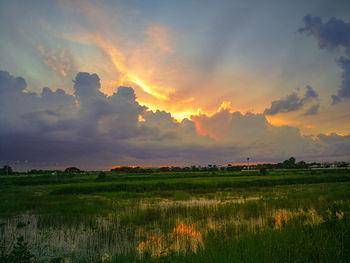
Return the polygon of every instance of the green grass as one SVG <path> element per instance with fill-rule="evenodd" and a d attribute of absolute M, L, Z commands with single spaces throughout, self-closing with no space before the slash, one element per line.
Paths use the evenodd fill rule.
<path fill-rule="evenodd" d="M 211 263 L 218 262 L 222 263 L 227 262 L 348 262 L 350 255 L 350 231 L 348 226 L 350 222 L 344 220 L 341 222 L 325 223 L 315 226 L 306 226 L 300 223 L 294 223 L 286 225 L 282 230 L 257 230 L 253 233 L 245 233 L 235 237 L 225 238 L 227 231 L 209 233 L 204 242 L 205 249 L 200 249 L 196 254 L 192 252 L 182 253 L 174 253 L 169 255 L 158 257 L 145 256 L 141 257 L 133 255 L 117 255 L 110 261 L 119 263 L 126 262 L 197 262 Z"/>
<path fill-rule="evenodd" d="M 283 176 L 245 176 L 229 178 L 223 177 L 217 177 L 209 178 L 205 177 L 189 178 L 176 178 L 172 180 L 167 180 L 161 179 L 145 181 L 134 181 L 122 183 L 112 183 L 108 182 L 77 184 L 73 186 L 64 186 L 54 190 L 51 194 L 90 194 L 98 192 L 109 192 L 126 191 L 135 192 L 164 191 L 186 190 L 190 190 L 194 192 L 214 192 L 218 190 L 222 190 L 228 188 L 237 188 L 258 187 L 284 185 L 321 183 L 338 182 L 350 182 L 350 174 L 345 174 L 343 175 L 311 175 L 307 176 L 303 175 Z"/>
<path fill-rule="evenodd" d="M 302 170 L 298 171 L 274 171 L 263 177 L 254 172 L 218 172 L 214 174 L 207 172 L 132 174 L 107 173 L 107 178 L 99 181 L 96 174 L 73 176 L 27 175 L 0 177 L 0 246 L 10 250 L 14 240 L 20 236 L 24 236 L 31 252 L 40 260 L 46 262 L 55 257 L 67 258 L 74 262 L 100 262 L 102 257 L 109 258 L 106 262 L 348 262 L 350 245 L 350 170 L 336 170 L 314 171 Z M 174 230 L 181 223 L 201 233 L 200 239 L 186 234 L 175 235 Z M 147 243 L 146 250 L 141 252 L 136 249 L 143 242 Z M 166 255 L 154 256 L 156 250 L 167 250 Z M 279 225 L 276 215 L 287 218 Z M 156 242 L 151 238 L 156 236 Z"/>

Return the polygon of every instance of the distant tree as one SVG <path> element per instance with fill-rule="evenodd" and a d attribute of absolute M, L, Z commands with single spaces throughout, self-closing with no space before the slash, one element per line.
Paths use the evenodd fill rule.
<path fill-rule="evenodd" d="M 182 171 L 181 167 L 176 166 L 172 166 L 171 169 L 172 172 L 181 172 Z"/>
<path fill-rule="evenodd" d="M 206 167 L 201 167 L 200 170 L 203 171 L 208 171 L 208 168 Z"/>
<path fill-rule="evenodd" d="M 194 171 L 198 171 L 201 169 L 197 168 L 194 164 L 192 167 L 191 165 L 191 170 Z"/>
<path fill-rule="evenodd" d="M 265 166 L 261 166 L 259 170 L 259 173 L 262 175 L 267 175 L 268 173 L 268 172 Z"/>
<path fill-rule="evenodd" d="M 191 168 L 189 167 L 183 167 L 182 170 L 184 172 L 190 172 L 191 170 Z"/>
<path fill-rule="evenodd" d="M 9 175 L 13 174 L 13 172 L 12 167 L 8 165 L 4 165 L 3 168 L 0 169 L 0 174 L 3 175 Z"/>
<path fill-rule="evenodd" d="M 208 171 L 218 171 L 218 169 L 216 165 L 208 165 Z"/>
<path fill-rule="evenodd" d="M 160 167 L 158 170 L 161 172 L 169 172 L 170 170 L 171 169 L 167 166 L 163 166 L 165 167 Z"/>
<path fill-rule="evenodd" d="M 305 163 L 307 162 L 301 161 L 297 163 L 296 166 L 297 168 L 302 169 L 306 168 L 309 166 Z"/>
<path fill-rule="evenodd" d="M 81 170 L 75 167 L 69 167 L 65 169 L 64 172 L 66 173 L 73 174 L 77 174 L 81 172 Z"/>
<path fill-rule="evenodd" d="M 226 167 L 226 171 L 241 171 L 243 168 L 243 166 L 235 166 L 229 165 Z"/>
<path fill-rule="evenodd" d="M 283 168 L 287 168 L 288 169 L 292 168 L 296 168 L 296 164 L 295 163 L 296 159 L 294 157 L 290 157 L 289 159 L 284 161 L 282 165 Z"/>
<path fill-rule="evenodd" d="M 290 165 L 293 166 L 295 165 L 296 159 L 294 157 L 290 157 L 289 160 Z"/>
<path fill-rule="evenodd" d="M 337 165 L 337 167 L 347 167 L 348 165 L 349 164 L 343 161 L 341 163 L 340 161 Z"/>
<path fill-rule="evenodd" d="M 134 167 L 135 166 L 119 166 L 121 167 L 117 167 L 110 170 L 110 171 L 114 172 L 127 173 L 142 173 L 146 171 L 142 168 L 138 166 Z"/>
<path fill-rule="evenodd" d="M 104 171 L 100 171 L 98 175 L 98 179 L 101 180 L 105 179 L 106 177 L 106 173 Z"/>

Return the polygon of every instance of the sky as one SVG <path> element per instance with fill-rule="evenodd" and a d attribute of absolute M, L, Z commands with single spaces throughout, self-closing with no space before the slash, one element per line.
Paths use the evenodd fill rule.
<path fill-rule="evenodd" d="M 223 1 L 135 1 L 90 0 L 10 1 L 0 0 L 0 165 L 8 163 L 19 169 L 43 168 L 48 169 L 76 166 L 85 169 L 108 169 L 117 165 L 139 165 L 143 166 L 224 164 L 245 162 L 247 157 L 256 162 L 278 162 L 293 156 L 298 160 L 311 161 L 350 161 L 350 2 L 346 0 L 277 1 Z"/>

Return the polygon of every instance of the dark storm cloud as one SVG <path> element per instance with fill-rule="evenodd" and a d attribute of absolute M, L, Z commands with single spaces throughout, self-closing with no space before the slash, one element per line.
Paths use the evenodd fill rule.
<path fill-rule="evenodd" d="M 340 98 L 350 98 L 350 59 L 346 58 L 342 56 L 337 60 L 338 64 L 342 69 L 343 70 L 342 75 L 342 81 L 340 89 L 338 91 L 337 95 L 333 95 L 333 104 L 335 104 L 340 101 Z"/>
<path fill-rule="evenodd" d="M 341 47 L 345 48 L 346 52 L 350 55 L 350 23 L 346 23 L 343 21 L 332 16 L 326 23 L 323 23 L 321 18 L 316 16 L 306 15 L 303 19 L 304 27 L 299 28 L 298 32 L 313 36 L 317 39 L 320 49 L 333 50 L 336 48 Z"/>
<path fill-rule="evenodd" d="M 286 97 L 285 99 L 276 100 L 271 103 L 271 107 L 269 109 L 265 109 L 264 113 L 268 115 L 274 115 L 278 113 L 285 113 L 298 110 L 303 106 L 302 102 L 298 96 L 295 92 Z"/>
<path fill-rule="evenodd" d="M 21 92 L 25 89 L 27 85 L 24 79 L 20 77 L 14 78 L 16 77 L 11 76 L 8 72 L 4 71 L 0 71 L 0 88 L 1 92 L 8 91 L 6 92 L 16 93 Z"/>
<path fill-rule="evenodd" d="M 96 99 L 98 98 L 103 99 L 106 97 L 100 90 L 100 80 L 97 74 L 90 74 L 86 72 L 79 72 L 76 76 L 75 80 L 73 80 L 74 84 L 75 95 L 78 100 L 82 102 L 86 100 L 92 99 Z"/>
<path fill-rule="evenodd" d="M 274 115 L 280 113 L 286 113 L 296 111 L 302 108 L 305 104 L 306 103 L 310 101 L 318 98 L 318 95 L 314 89 L 310 86 L 306 86 L 306 90 L 305 95 L 301 98 L 299 98 L 298 94 L 294 92 L 283 99 L 276 100 L 272 102 L 270 108 L 266 109 L 265 109 L 264 113 L 267 115 Z"/>
<path fill-rule="evenodd" d="M 88 155 L 90 159 L 98 154 L 103 158 L 106 153 L 110 153 L 110 148 L 111 141 L 105 133 L 109 133 L 108 127 L 103 127 L 104 118 L 109 118 L 107 122 L 117 122 L 118 129 L 113 135 L 113 139 L 130 138 L 138 132 L 137 117 L 145 109 L 132 100 L 129 88 L 120 87 L 119 90 L 127 89 L 127 92 L 119 92 L 108 98 L 99 91 L 100 86 L 97 74 L 79 73 L 74 81 L 75 97 L 59 89 L 54 91 L 48 88 L 43 89 L 40 96 L 34 93 L 25 92 L 26 84 L 22 78 L 15 78 L 3 70 L 0 74 L 0 100 L 2 107 L 0 118 L 2 124 L 1 133 L 1 161 L 17 157 L 36 162 L 40 160 L 63 162 L 73 158 L 81 161 Z M 117 99 L 124 103 L 113 104 Z M 101 135 L 100 129 L 106 132 Z M 114 151 L 114 157 L 119 156 Z M 115 148 L 122 150 L 120 146 Z"/>
<path fill-rule="evenodd" d="M 338 48 L 343 48 L 345 51 L 347 56 L 350 57 L 350 24 L 343 21 L 334 17 L 330 18 L 326 23 L 323 23 L 321 18 L 316 16 L 314 17 L 308 15 L 303 18 L 304 27 L 299 28 L 298 32 L 313 36 L 317 39 L 319 47 L 326 50 L 331 51 Z M 350 59 L 342 56 L 337 60 L 337 64 L 341 67 L 343 71 L 342 76 L 342 82 L 341 86 L 336 95 L 332 95 L 332 105 L 336 104 L 340 102 L 342 98 L 350 98 Z"/>
<path fill-rule="evenodd" d="M 117 92 L 108 97 L 100 91 L 100 80 L 96 74 L 78 73 L 74 81 L 75 96 L 66 93 L 60 89 L 54 91 L 45 87 L 39 95 L 26 91 L 26 83 L 24 79 L 14 77 L 3 70 L 0 74 L 0 102 L 2 106 L 0 117 L 1 128 L 0 133 L 0 163 L 29 160 L 26 168 L 53 168 L 57 162 L 61 166 L 77 166 L 90 169 L 106 167 L 121 164 L 150 164 L 157 165 L 172 164 L 189 165 L 193 164 L 228 163 L 244 160 L 246 156 L 253 156 L 257 159 L 268 161 L 289 157 L 289 155 L 311 157 L 323 156 L 336 150 L 332 145 L 342 143 L 342 156 L 348 156 L 345 150 L 350 149 L 350 139 L 345 136 L 321 136 L 319 140 L 314 140 L 309 136 L 301 136 L 299 129 L 287 126 L 277 127 L 270 125 L 264 115 L 249 113 L 244 115 L 239 112 L 232 113 L 225 109 L 211 116 L 204 115 L 194 116 L 193 120 L 184 119 L 180 124 L 172 118 L 171 114 L 164 111 L 149 112 L 146 107 L 138 105 L 133 88 L 119 87 Z M 306 103 L 317 99 L 317 93 L 310 87 L 306 87 L 305 95 L 301 98 L 292 94 L 283 101 L 288 105 L 279 109 L 297 109 Z M 314 113 L 318 109 L 308 110 Z M 199 129 L 202 135 L 197 134 Z M 143 120 L 139 120 L 140 115 Z"/>
<path fill-rule="evenodd" d="M 320 106 L 320 104 L 318 103 L 312 106 L 303 114 L 304 116 L 315 115 L 318 113 Z"/>
<path fill-rule="evenodd" d="M 306 101 L 310 99 L 317 98 L 318 98 L 318 94 L 316 92 L 311 86 L 307 85 L 306 88 L 306 92 L 304 96 L 303 101 Z"/>
<path fill-rule="evenodd" d="M 44 88 L 43 89 L 41 95 L 42 100 L 48 105 L 46 106 L 53 105 L 59 105 L 66 106 L 73 105 L 75 104 L 74 97 L 70 95 L 65 93 L 65 91 L 61 89 L 57 89 L 56 91 L 52 91 L 52 90 L 46 87 Z"/>
<path fill-rule="evenodd" d="M 148 159 L 158 155 L 150 150 L 157 148 L 164 148 L 157 152 L 163 158 L 170 155 L 177 156 L 183 149 L 181 145 L 174 146 L 180 142 L 192 143 L 193 152 L 199 152 L 198 148 L 203 148 L 198 143 L 204 141 L 213 141 L 209 138 L 200 136 L 196 132 L 194 124 L 190 125 L 185 121 L 181 123 L 174 122 L 170 114 L 158 111 L 154 113 L 149 111 L 138 103 L 133 89 L 128 87 L 119 87 L 117 92 L 108 97 L 100 91 L 100 80 L 97 75 L 83 72 L 78 73 L 74 81 L 74 97 L 59 89 L 55 91 L 44 87 L 40 95 L 26 91 L 26 83 L 24 79 L 11 76 L 8 72 L 0 71 L 0 101 L 2 108 L 0 119 L 2 125 L 0 133 L 1 141 L 0 160 L 4 161 L 13 160 L 28 160 L 32 163 L 51 162 L 92 165 L 111 165 L 119 159 L 126 156 L 134 158 Z M 144 115 L 146 122 L 139 122 L 139 115 Z M 155 142 L 158 146 L 154 146 Z"/>
<path fill-rule="evenodd" d="M 0 116 L 2 127 L 0 130 L 0 134 L 5 133 L 22 131 L 31 132 L 37 132 L 41 129 L 31 121 L 31 120 L 35 114 L 39 117 L 34 119 L 36 123 L 40 121 L 47 125 L 61 119 L 76 107 L 74 97 L 66 93 L 62 90 L 58 90 L 54 92 L 46 88 L 43 89 L 41 96 L 35 93 L 29 92 L 25 90 L 27 85 L 23 78 L 11 76 L 8 72 L 0 71 L 0 103 L 1 107 Z"/>
<path fill-rule="evenodd" d="M 211 116 L 204 115 L 194 116 L 194 120 L 197 124 L 202 132 L 217 138 L 224 145 L 236 145 L 235 151 L 232 156 L 238 156 L 242 157 L 253 156 L 254 158 L 266 161 L 273 161 L 280 159 L 287 158 L 293 155 L 305 160 L 314 160 L 320 158 L 329 158 L 343 156 L 348 156 L 350 151 L 350 136 L 342 136 L 334 134 L 330 136 L 322 134 L 315 136 L 316 140 L 311 136 L 302 136 L 298 128 L 287 126 L 281 126 L 277 127 L 270 124 L 266 119 L 265 115 L 261 114 L 247 113 L 244 115 L 239 112 L 232 113 L 226 110 L 223 110 Z M 338 153 L 336 145 L 342 144 L 339 151 Z"/>

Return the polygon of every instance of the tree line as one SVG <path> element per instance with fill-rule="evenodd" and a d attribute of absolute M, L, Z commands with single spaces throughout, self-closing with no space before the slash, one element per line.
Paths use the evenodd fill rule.
<path fill-rule="evenodd" d="M 303 161 L 296 162 L 295 157 L 289 157 L 291 158 L 278 163 L 272 163 L 236 165 L 229 164 L 225 166 L 210 165 L 204 166 L 196 166 L 194 165 L 186 167 L 174 166 L 150 167 L 132 166 L 119 166 L 111 169 L 110 172 L 125 173 L 146 173 L 169 172 L 215 172 L 219 171 L 224 172 L 229 172 L 247 170 L 257 170 L 264 174 L 265 174 L 267 170 L 282 169 L 299 169 L 322 168 L 350 167 L 350 163 L 345 162 L 323 163 L 314 162 L 310 163 Z M 71 175 L 85 174 L 87 172 L 75 167 L 69 167 L 63 170 L 51 170 L 33 169 L 26 172 L 15 172 L 12 167 L 8 165 L 4 165 L 0 170 L 0 175 L 27 174 L 29 175 L 34 174 Z"/>

